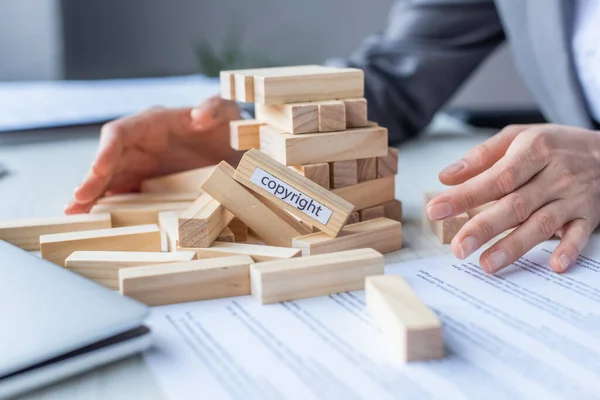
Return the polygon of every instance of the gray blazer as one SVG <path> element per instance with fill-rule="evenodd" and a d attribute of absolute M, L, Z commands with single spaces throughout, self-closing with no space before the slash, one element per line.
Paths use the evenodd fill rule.
<path fill-rule="evenodd" d="M 384 31 L 369 38 L 345 63 L 365 70 L 365 95 L 369 102 L 370 117 L 389 129 L 391 142 L 396 142 L 417 134 L 491 52 L 507 39 L 520 74 L 537 101 L 541 110 L 549 121 L 564 124 L 591 128 L 593 124 L 574 69 L 571 51 L 571 41 L 573 14 L 573 0 L 400 0 L 391 11 L 388 24 Z"/>

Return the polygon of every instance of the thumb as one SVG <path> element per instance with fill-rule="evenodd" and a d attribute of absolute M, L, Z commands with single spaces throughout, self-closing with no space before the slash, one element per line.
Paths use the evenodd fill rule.
<path fill-rule="evenodd" d="M 219 95 L 215 95 L 191 109 L 190 115 L 192 120 L 193 125 L 197 128 L 207 129 L 225 122 L 236 120 L 241 118 L 238 106 L 234 101 L 224 100 Z"/>

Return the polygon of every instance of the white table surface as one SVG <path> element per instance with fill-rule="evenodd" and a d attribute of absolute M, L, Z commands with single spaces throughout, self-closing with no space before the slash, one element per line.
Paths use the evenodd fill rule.
<path fill-rule="evenodd" d="M 0 134 L 0 162 L 9 168 L 9 174 L 0 179 L 0 220 L 61 215 L 64 206 L 90 165 L 96 150 L 99 126 L 6 134 Z M 458 126 L 442 122 L 437 125 L 436 131 L 400 147 L 399 156 L 399 171 L 396 181 L 396 197 L 402 201 L 404 206 L 403 249 L 387 255 L 387 262 L 406 261 L 449 253 L 449 248 L 438 243 L 436 238 L 422 225 L 423 192 L 442 189 L 442 185 L 437 181 L 437 172 L 458 158 L 469 148 L 485 139 L 489 133 L 471 134 Z M 24 399 L 142 399 L 149 400 L 165 398 L 141 356 L 135 356 L 89 372 L 20 397 Z M 444 134 L 444 130 L 453 132 Z"/>

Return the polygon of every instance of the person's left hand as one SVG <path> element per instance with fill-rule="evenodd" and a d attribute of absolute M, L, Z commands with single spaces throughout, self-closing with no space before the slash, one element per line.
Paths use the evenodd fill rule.
<path fill-rule="evenodd" d="M 480 264 L 487 273 L 495 273 L 514 262 L 533 247 L 557 234 L 562 238 L 550 259 L 550 265 L 555 272 L 564 272 L 574 263 L 600 221 L 600 133 L 580 128 L 556 125 L 522 125 L 508 127 L 490 139 L 468 152 L 464 158 L 443 170 L 439 177 L 444 184 L 456 186 L 431 200 L 425 208 L 429 219 L 440 220 L 460 214 L 489 202 L 497 200 L 494 204 L 468 221 L 452 240 L 452 252 L 463 260 L 497 235 L 511 228 L 517 228 L 481 254 Z"/>

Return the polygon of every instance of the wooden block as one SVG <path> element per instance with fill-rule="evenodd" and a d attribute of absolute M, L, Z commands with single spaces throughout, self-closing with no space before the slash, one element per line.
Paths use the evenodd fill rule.
<path fill-rule="evenodd" d="M 402 241 L 402 223 L 385 218 L 378 218 L 372 220 L 346 225 L 340 234 L 337 238 L 333 238 L 321 232 L 311 234 L 293 239 L 293 247 L 298 248 L 302 250 L 302 256 L 330 253 L 339 251 L 363 248 L 371 248 L 381 253 L 387 253 L 393 251 L 400 250 Z"/>
<path fill-rule="evenodd" d="M 352 224 L 360 222 L 360 215 L 358 211 L 354 211 L 350 216 L 347 222 L 347 226 L 350 224 Z"/>
<path fill-rule="evenodd" d="M 362 182 L 375 179 L 377 178 L 377 158 L 367 158 L 363 159 L 359 159 L 355 161 L 357 161 L 357 168 L 358 182 Z"/>
<path fill-rule="evenodd" d="M 198 195 L 202 193 L 200 188 L 205 179 L 207 178 L 215 167 L 214 165 L 205 167 L 149 179 L 143 181 L 141 185 L 141 193 L 170 193 L 183 192 L 194 193 Z"/>
<path fill-rule="evenodd" d="M 234 73 L 234 78 L 235 100 L 243 102 L 254 102 L 254 78 L 252 75 L 248 75 L 243 71 Z"/>
<path fill-rule="evenodd" d="M 333 190 L 334 193 L 354 205 L 356 209 L 364 209 L 395 200 L 395 176 L 389 176 L 387 177 L 363 182 L 355 185 Z"/>
<path fill-rule="evenodd" d="M 169 252 L 177 251 L 178 243 L 178 212 L 165 211 L 167 212 L 160 212 L 158 215 L 158 224 L 161 234 L 161 244 L 162 251 Z"/>
<path fill-rule="evenodd" d="M 238 217 L 234 217 L 228 226 L 234 235 L 234 242 L 243 242 L 247 240 L 248 234 L 248 226 L 242 222 Z"/>
<path fill-rule="evenodd" d="M 357 98 L 353 99 L 346 99 L 342 100 L 345 106 L 346 124 L 346 128 L 356 128 L 368 126 L 369 122 L 367 116 L 367 102 L 365 98 Z"/>
<path fill-rule="evenodd" d="M 358 164 L 357 160 L 347 160 L 345 161 L 339 161 L 330 163 L 330 176 L 331 188 L 333 189 L 345 187 L 355 185 L 358 183 Z"/>
<path fill-rule="evenodd" d="M 87 278 L 109 289 L 114 290 L 119 290 L 119 283 L 118 279 L 113 279 L 93 278 Z"/>
<path fill-rule="evenodd" d="M 387 155 L 377 158 L 377 177 L 379 178 L 391 176 L 396 175 L 398 170 L 398 149 L 390 147 L 388 151 Z"/>
<path fill-rule="evenodd" d="M 424 212 L 424 219 L 425 223 L 438 238 L 442 244 L 450 244 L 453 238 L 469 219 L 469 215 L 465 213 L 440 221 L 434 221 L 429 219 Z M 425 193 L 425 207 L 429 202 L 429 201 L 439 193 Z"/>
<path fill-rule="evenodd" d="M 199 259 L 222 257 L 226 257 L 236 255 L 247 255 L 253 258 L 257 262 L 276 260 L 288 259 L 301 256 L 301 250 L 289 247 L 281 247 L 255 244 L 239 243 L 214 242 L 212 246 L 207 248 L 188 248 L 180 247 L 179 251 L 195 251 Z"/>
<path fill-rule="evenodd" d="M 235 236 L 233 232 L 229 227 L 225 227 L 218 236 L 217 235 L 216 241 L 234 243 L 235 241 Z"/>
<path fill-rule="evenodd" d="M 65 259 L 72 253 L 79 250 L 98 251 L 102 250 L 123 251 L 161 251 L 161 240 L 159 228 L 155 225 L 142 225 L 129 227 L 102 229 L 76 232 L 42 235 L 40 238 L 41 257 L 58 265 L 65 266 Z"/>
<path fill-rule="evenodd" d="M 313 182 L 283 166 L 258 150 L 250 150 L 244 154 L 234 175 L 236 180 L 260 195 L 264 196 L 275 204 L 333 236 L 337 235 L 345 223 L 353 209 L 352 205 Z"/>
<path fill-rule="evenodd" d="M 0 221 L 0 239 L 5 241 L 24 250 L 31 251 L 36 251 L 40 249 L 40 235 L 110 228 L 111 226 L 110 214 L 81 214 L 74 215 L 44 218 L 29 219 L 5 221 Z"/>
<path fill-rule="evenodd" d="M 360 211 L 360 220 L 363 221 L 368 221 L 376 218 L 385 217 L 385 207 L 382 205 L 378 205 L 376 206 L 371 207 L 361 210 Z"/>
<path fill-rule="evenodd" d="M 251 289 L 252 295 L 265 304 L 328 295 L 335 293 L 359 290 L 363 289 L 366 276 L 382 274 L 384 270 L 384 256 L 372 249 L 359 249 L 320 255 L 252 264 L 250 268 Z"/>
<path fill-rule="evenodd" d="M 154 306 L 202 300 L 245 295 L 249 294 L 249 266 L 252 262 L 252 257 L 238 256 L 189 261 L 180 263 L 145 266 L 122 269 L 119 272 L 119 281 L 122 294 L 137 300 L 150 306 Z"/>
<path fill-rule="evenodd" d="M 318 132 L 325 132 L 344 131 L 346 128 L 346 109 L 343 101 L 333 100 L 329 101 L 318 102 Z"/>
<path fill-rule="evenodd" d="M 236 100 L 235 84 L 235 80 L 234 75 L 235 71 L 220 71 L 220 81 L 221 97 L 228 100 Z"/>
<path fill-rule="evenodd" d="M 184 202 L 193 202 L 199 195 L 195 193 L 127 193 L 125 194 L 119 194 L 100 198 L 97 202 L 97 204 L 134 204 L 136 205 L 152 203 L 161 203 Z"/>
<path fill-rule="evenodd" d="M 384 217 L 395 220 L 401 222 L 402 220 L 402 202 L 398 200 L 394 200 L 389 202 L 382 204 L 384 208 Z"/>
<path fill-rule="evenodd" d="M 284 218 L 273 211 L 256 197 L 253 193 L 233 179 L 235 169 L 225 162 L 221 162 L 201 187 L 208 193 L 261 237 L 269 245 L 289 247 L 294 237 L 300 236 L 302 231 L 291 225 Z"/>
<path fill-rule="evenodd" d="M 186 202 L 180 201 L 181 202 L 157 203 L 123 204 L 98 204 L 92 207 L 90 213 L 94 214 L 101 213 L 108 213 L 111 215 L 112 227 L 118 227 L 153 224 L 158 224 L 158 213 L 165 211 L 182 211 L 190 207 L 193 202 L 187 201 Z"/>
<path fill-rule="evenodd" d="M 183 247 L 207 247 L 212 244 L 223 230 L 233 219 L 233 215 L 228 211 L 216 200 L 207 193 L 204 193 L 187 209 L 178 216 L 178 226 L 179 244 Z"/>
<path fill-rule="evenodd" d="M 260 138 L 259 127 L 265 124 L 256 120 L 237 120 L 230 122 L 230 146 L 234 149 L 240 151 L 260 147 Z"/>
<path fill-rule="evenodd" d="M 285 165 L 300 165 L 309 164 L 385 156 L 387 152 L 388 141 L 387 129 L 379 127 L 356 128 L 339 132 L 317 133 L 298 135 L 293 135 L 272 126 L 265 125 L 260 127 L 260 147 L 263 152 Z"/>
<path fill-rule="evenodd" d="M 297 134 L 318 132 L 319 126 L 318 107 L 316 103 L 293 103 L 291 104 L 277 104 L 269 105 L 255 104 L 255 111 L 256 119 L 281 129 L 292 134 Z"/>
<path fill-rule="evenodd" d="M 314 182 L 320 186 L 326 189 L 330 189 L 330 167 L 329 163 L 316 163 L 318 164 L 313 164 L 290 166 L 291 169 L 299 173 L 308 179 Z"/>
<path fill-rule="evenodd" d="M 392 346 L 395 356 L 404 362 L 428 360 L 442 358 L 444 354 L 444 349 L 442 325 L 436 314 L 424 304 L 420 300 L 404 280 L 399 276 L 391 276 L 381 275 L 367 277 L 365 285 L 365 298 L 368 311 L 379 326 Z"/>

